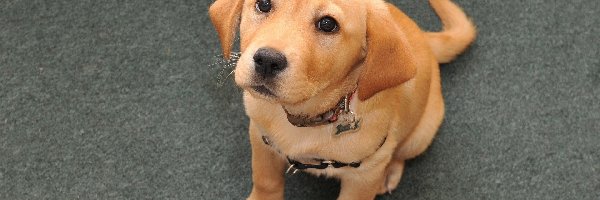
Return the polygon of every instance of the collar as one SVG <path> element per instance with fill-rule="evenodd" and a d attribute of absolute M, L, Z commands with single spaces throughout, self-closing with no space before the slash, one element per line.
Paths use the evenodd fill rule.
<path fill-rule="evenodd" d="M 351 100 L 354 95 L 355 91 L 353 91 L 340 99 L 336 105 L 336 106 L 329 110 L 314 117 L 310 117 L 306 115 L 292 115 L 284 108 L 289 122 L 293 125 L 297 127 L 312 127 L 324 125 L 333 123 L 338 121 L 340 114 L 347 113 L 352 113 L 349 109 L 349 105 Z"/>
<path fill-rule="evenodd" d="M 362 160 L 366 159 L 377 152 L 384 145 L 387 140 L 387 135 L 383 139 L 383 140 L 378 147 L 372 154 L 361 160 L 349 163 L 345 163 L 340 161 L 334 160 L 329 160 L 317 158 L 313 158 L 314 161 L 318 162 L 318 164 L 306 164 L 296 160 L 292 159 L 281 151 L 276 146 L 268 137 L 263 135 L 262 138 L 263 143 L 273 149 L 278 153 L 286 157 L 289 164 L 290 165 L 286 171 L 286 173 L 296 174 L 299 170 L 312 169 L 325 169 L 330 167 L 337 168 L 348 167 L 357 168 L 361 166 Z"/>

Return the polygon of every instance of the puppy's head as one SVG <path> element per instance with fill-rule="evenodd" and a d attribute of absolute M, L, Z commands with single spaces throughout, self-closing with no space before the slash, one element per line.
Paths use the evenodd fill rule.
<path fill-rule="evenodd" d="M 337 87 L 346 87 L 338 84 L 358 84 L 359 97 L 364 100 L 387 88 L 395 86 L 413 77 L 416 72 L 411 60 L 411 56 L 401 29 L 395 21 L 389 6 L 380 1 L 347 0 L 218 0 L 210 7 L 210 15 L 221 40 L 224 56 L 228 58 L 236 31 L 239 24 L 242 55 L 235 70 L 235 80 L 238 85 L 255 96 L 284 104 L 300 104 L 328 92 L 332 92 Z M 343 94 L 339 94 L 336 98 L 325 100 L 336 103 Z M 348 92 L 335 90 L 340 93 Z"/>

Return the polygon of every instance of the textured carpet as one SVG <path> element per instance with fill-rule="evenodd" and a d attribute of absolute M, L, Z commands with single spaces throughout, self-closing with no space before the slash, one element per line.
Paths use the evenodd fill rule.
<path fill-rule="evenodd" d="M 250 157 L 246 118 L 241 101 L 241 93 L 228 75 L 230 68 L 218 63 L 219 44 L 207 15 L 209 0 L 127 0 L 2 0 L 0 4 L 0 199 L 243 199 L 251 189 Z M 377 199 L 596 199 L 600 196 L 600 29 L 600 3 L 596 0 L 504 0 L 459 0 L 460 4 L 478 25 L 479 35 L 475 44 L 453 63 L 442 66 L 443 87 L 447 110 L 446 119 L 430 149 L 423 155 L 409 162 L 401 183 L 395 192 Z M 301 174 L 287 178 L 286 199 L 335 199 L 340 185 L 335 181 Z M 425 1 L 406 1 L 394 0 L 396 4 L 427 30 L 438 30 L 440 25 Z"/>

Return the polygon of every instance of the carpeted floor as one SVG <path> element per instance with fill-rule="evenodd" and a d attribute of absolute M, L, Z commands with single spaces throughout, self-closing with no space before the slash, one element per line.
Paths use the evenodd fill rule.
<path fill-rule="evenodd" d="M 0 4 L 0 199 L 244 199 L 251 189 L 249 144 L 246 133 L 248 120 L 243 111 L 240 91 L 227 75 L 231 69 L 218 62 L 220 47 L 207 15 L 209 0 L 127 0 L 2 0 Z M 527 1 L 507 0 L 456 0 L 478 24 L 479 35 L 475 44 L 452 64 L 442 66 L 443 87 L 447 110 L 446 119 L 430 149 L 423 155 L 409 162 L 400 185 L 394 193 L 377 199 L 600 199 L 600 53 L 600 3 L 596 0 L 531 0 Z M 337 181 L 303 175 L 287 177 L 286 199 L 335 199 L 339 189 Z M 439 30 L 439 22 L 425 1 L 392 1 L 428 30 Z"/>

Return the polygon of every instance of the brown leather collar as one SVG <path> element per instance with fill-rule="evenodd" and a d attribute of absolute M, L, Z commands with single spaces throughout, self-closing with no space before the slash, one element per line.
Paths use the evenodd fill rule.
<path fill-rule="evenodd" d="M 333 123 L 337 121 L 340 114 L 349 109 L 349 104 L 353 96 L 354 92 L 348 94 L 341 98 L 339 102 L 337 103 L 335 107 L 325 112 L 314 117 L 312 117 L 305 115 L 292 115 L 284 108 L 289 122 L 293 125 L 297 127 L 312 127 L 329 124 Z"/>

